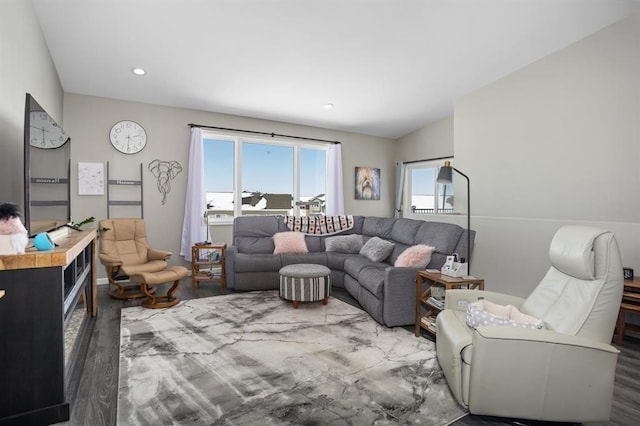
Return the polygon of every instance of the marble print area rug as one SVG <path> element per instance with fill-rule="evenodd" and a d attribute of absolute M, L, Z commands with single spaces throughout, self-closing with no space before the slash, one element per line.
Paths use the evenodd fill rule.
<path fill-rule="evenodd" d="M 290 302 L 282 301 L 275 290 L 225 295 L 185 301 L 173 308 L 158 310 L 135 307 L 122 309 L 118 410 L 118 425 L 375 425 L 412 424 L 445 425 L 467 413 L 453 398 L 437 362 L 433 343 L 402 328 L 385 328 L 364 312 L 333 297 L 326 306 L 319 303 L 302 303 L 298 309 L 293 309 Z"/>

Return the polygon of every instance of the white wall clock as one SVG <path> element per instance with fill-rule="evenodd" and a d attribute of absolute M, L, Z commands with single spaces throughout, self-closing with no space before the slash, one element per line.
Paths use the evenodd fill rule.
<path fill-rule="evenodd" d="M 70 138 L 45 111 L 32 111 L 30 114 L 30 122 L 29 120 L 30 130 L 29 137 L 30 145 L 37 148 L 50 149 L 58 148 L 64 145 Z"/>
<path fill-rule="evenodd" d="M 140 152 L 145 147 L 147 140 L 147 135 L 145 129 L 139 124 L 133 121 L 127 120 L 122 120 L 113 125 L 109 135 L 111 143 L 115 149 L 126 154 L 134 154 Z"/>

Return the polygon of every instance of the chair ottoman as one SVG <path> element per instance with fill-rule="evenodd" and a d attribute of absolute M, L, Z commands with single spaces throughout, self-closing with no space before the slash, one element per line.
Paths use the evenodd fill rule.
<path fill-rule="evenodd" d="M 152 309 L 165 308 L 174 306 L 180 302 L 179 298 L 173 296 L 173 294 L 178 287 L 181 279 L 187 276 L 188 270 L 181 266 L 171 266 L 159 272 L 141 272 L 131 276 L 130 279 L 131 282 L 139 283 L 143 292 L 148 298 L 141 306 Z M 165 296 L 155 296 L 149 286 L 167 283 L 172 281 L 174 282 Z"/>
<path fill-rule="evenodd" d="M 310 264 L 293 264 L 282 267 L 279 272 L 280 278 L 280 297 L 286 300 L 292 301 L 293 308 L 298 308 L 299 302 L 307 302 L 322 301 L 325 306 L 328 302 L 328 298 L 330 294 L 331 282 L 331 273 L 330 269 L 322 265 Z"/>

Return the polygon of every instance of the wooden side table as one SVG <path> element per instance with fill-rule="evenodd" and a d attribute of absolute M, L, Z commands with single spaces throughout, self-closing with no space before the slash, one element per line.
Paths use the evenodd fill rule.
<path fill-rule="evenodd" d="M 226 243 L 212 243 L 210 244 L 197 244 L 192 247 L 192 266 L 191 285 L 193 289 L 197 283 L 204 281 L 209 282 L 220 282 L 222 288 L 226 288 L 225 279 L 225 257 Z"/>
<path fill-rule="evenodd" d="M 616 325 L 616 331 L 615 340 L 617 345 L 623 346 L 623 338 L 625 330 L 631 331 L 636 333 L 640 333 L 640 326 L 635 324 L 626 324 L 626 313 L 640 314 L 640 278 L 634 277 L 633 279 L 625 280 L 624 285 L 623 295 Z"/>
<path fill-rule="evenodd" d="M 416 282 L 416 311 L 415 334 L 418 338 L 421 334 L 421 329 L 425 329 L 429 333 L 436 335 L 435 322 L 435 318 L 439 312 L 444 309 L 444 293 L 446 290 L 463 288 L 484 290 L 484 280 L 468 277 L 464 278 L 452 277 L 444 275 L 439 272 L 431 272 L 424 270 L 418 272 Z M 430 284 L 423 293 L 422 289 L 423 282 Z M 437 296 L 435 289 L 439 289 L 442 294 L 441 298 Z M 426 313 L 422 314 L 422 306 L 425 305 L 427 309 Z"/>

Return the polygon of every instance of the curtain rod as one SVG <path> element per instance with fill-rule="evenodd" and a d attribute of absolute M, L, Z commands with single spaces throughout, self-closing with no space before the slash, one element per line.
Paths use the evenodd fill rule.
<path fill-rule="evenodd" d="M 426 159 L 407 161 L 402 161 L 403 164 L 408 164 L 422 162 L 440 160 L 444 160 L 452 158 L 452 156 L 448 156 L 444 157 L 439 157 Z"/>
<path fill-rule="evenodd" d="M 229 131 L 269 136 L 274 137 L 283 137 L 302 140 L 306 140 L 326 143 L 339 144 L 342 142 L 338 141 L 333 141 L 322 139 L 313 138 L 297 136 L 281 134 L 248 130 L 237 129 L 212 126 L 189 123 L 189 127 L 193 128 L 194 127 L 210 129 Z"/>

